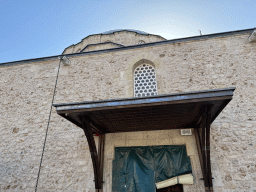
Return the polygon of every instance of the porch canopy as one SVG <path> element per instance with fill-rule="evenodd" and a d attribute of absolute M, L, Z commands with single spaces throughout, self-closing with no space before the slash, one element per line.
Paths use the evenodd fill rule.
<path fill-rule="evenodd" d="M 77 125 L 79 127 L 83 129 L 88 140 L 94 167 L 95 179 L 95 185 L 96 189 L 102 189 L 103 152 L 104 148 L 104 134 L 107 133 L 156 130 L 173 129 L 178 129 L 195 128 L 195 135 L 197 140 L 198 148 L 205 185 L 207 191 L 212 191 L 212 182 L 210 166 L 210 142 L 209 138 L 210 130 L 210 125 L 230 101 L 231 101 L 235 88 L 227 88 L 223 89 L 208 90 L 182 93 L 161 95 L 145 97 L 104 100 L 96 101 L 55 104 L 54 105 L 58 114 Z M 100 134 L 100 148 L 97 153 L 94 140 L 93 134 Z"/>

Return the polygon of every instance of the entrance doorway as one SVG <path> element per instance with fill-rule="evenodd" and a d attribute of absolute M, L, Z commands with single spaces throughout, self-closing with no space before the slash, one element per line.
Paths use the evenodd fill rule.
<path fill-rule="evenodd" d="M 125 191 L 142 192 L 183 192 L 183 186 L 179 185 L 171 186 L 164 189 L 156 190 L 156 183 L 175 177 L 191 173 L 192 171 L 190 159 L 187 155 L 185 145 L 162 145 L 162 146 L 118 147 L 115 148 L 115 158 L 113 162 L 112 183 L 112 191 L 115 192 Z"/>
<path fill-rule="evenodd" d="M 180 184 L 179 184 L 165 188 L 160 189 L 156 189 L 156 192 L 183 192 L 183 186 Z"/>

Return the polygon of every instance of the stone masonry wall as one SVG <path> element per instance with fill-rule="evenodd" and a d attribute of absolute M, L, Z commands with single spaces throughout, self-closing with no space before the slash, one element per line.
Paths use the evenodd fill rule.
<path fill-rule="evenodd" d="M 129 97 L 133 97 L 133 66 L 143 58 L 152 61 L 155 65 L 158 88 L 158 94 L 164 94 L 231 87 L 236 87 L 233 99 L 214 122 L 211 127 L 211 155 L 214 190 L 220 192 L 225 191 L 229 192 L 252 191 L 256 190 L 256 141 L 255 137 L 256 111 L 256 78 L 256 43 L 248 43 L 249 33 L 241 34 L 184 42 L 98 54 L 70 57 L 71 63 L 68 67 L 61 65 L 56 94 L 54 103 L 59 103 L 98 100 Z M 58 65 L 58 60 L 47 60 L 49 61 L 34 62 L 10 66 L 0 67 L 0 98 L 1 104 L 0 113 L 1 117 L 0 126 L 1 131 L 0 142 L 0 191 L 33 191 L 35 186 L 52 96 Z M 86 139 L 81 129 L 57 115 L 53 109 L 39 183 L 38 191 L 94 191 L 93 172 L 91 159 Z"/>
<path fill-rule="evenodd" d="M 1 119 L 0 124 L 1 135 L 0 144 L 0 191 L 34 191 L 35 187 L 45 134 L 52 97 L 57 71 L 59 61 L 55 60 L 4 67 L 0 67 L 0 99 L 1 103 L 0 114 Z M 50 122 L 49 131 L 39 183 L 38 191 L 85 191 L 94 191 L 93 186 L 93 171 L 86 139 L 82 131 L 75 126 L 59 117 L 54 112 L 52 118 L 58 119 Z"/>

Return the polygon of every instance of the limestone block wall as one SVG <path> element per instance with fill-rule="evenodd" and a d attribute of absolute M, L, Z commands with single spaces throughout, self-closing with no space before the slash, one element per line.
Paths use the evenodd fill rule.
<path fill-rule="evenodd" d="M 184 192 L 205 192 L 204 183 L 200 178 L 202 178 L 202 176 L 195 139 L 194 135 L 190 136 L 181 136 L 179 129 L 174 130 L 149 131 L 136 132 L 118 133 L 112 133 L 106 134 L 106 144 L 104 164 L 104 181 L 103 192 L 112 192 L 112 163 L 115 157 L 114 156 L 115 147 L 120 147 L 143 146 L 168 145 L 186 145 L 187 154 L 190 158 L 192 167 L 192 172 L 194 179 L 194 185 L 183 185 Z"/>
<path fill-rule="evenodd" d="M 118 98 L 133 97 L 133 66 L 142 59 L 151 61 L 155 65 L 158 88 L 158 94 L 164 94 L 231 87 L 236 87 L 233 99 L 214 122 L 211 127 L 211 155 L 214 190 L 219 192 L 224 191 L 251 191 L 256 190 L 256 142 L 255 138 L 256 132 L 255 128 L 256 122 L 256 78 L 256 44 L 248 42 L 249 33 L 245 33 L 184 42 L 165 44 L 156 46 L 117 51 L 115 52 L 75 56 L 69 57 L 72 63 L 68 66 L 61 65 L 55 99 L 54 103 L 76 102 Z M 1 117 L 0 126 L 1 131 L 0 140 L 0 191 L 34 191 L 51 102 L 59 60 L 50 59 L 45 61 L 37 61 L 21 64 L 0 67 L 0 98 L 1 104 L 0 113 Z M 82 130 L 57 115 L 53 108 L 41 173 L 38 191 L 94 191 L 93 174 L 92 164 L 86 139 Z"/>
<path fill-rule="evenodd" d="M 0 118 L 0 191 L 34 191 L 35 187 L 47 124 L 58 65 L 59 61 L 55 60 L 50 61 L 36 62 L 10 66 L 0 67 Z M 81 130 L 75 126 L 61 118 L 53 110 L 52 119 L 50 124 L 38 188 L 38 191 L 94 191 L 93 187 L 93 170 L 86 138 Z"/>

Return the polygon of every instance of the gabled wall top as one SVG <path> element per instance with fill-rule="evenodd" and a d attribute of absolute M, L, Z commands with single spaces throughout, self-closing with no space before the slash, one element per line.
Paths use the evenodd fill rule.
<path fill-rule="evenodd" d="M 74 45 L 74 44 L 68 47 L 64 50 L 62 54 L 66 54 L 82 52 L 86 52 L 87 50 L 83 48 L 91 44 L 99 44 L 103 43 L 110 42 L 118 44 L 125 46 L 140 44 L 154 42 L 166 40 L 166 39 L 160 36 L 151 34 L 141 31 L 137 30 L 123 29 L 119 29 L 115 30 L 107 31 L 106 32 L 99 34 L 90 35 L 81 40 L 80 42 Z"/>

